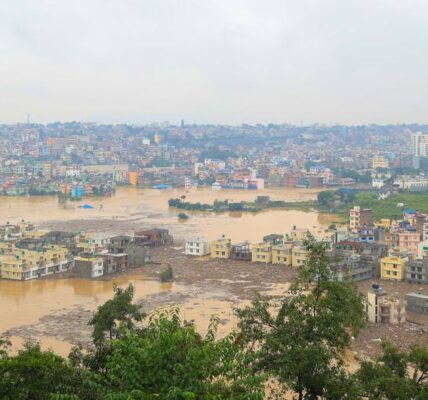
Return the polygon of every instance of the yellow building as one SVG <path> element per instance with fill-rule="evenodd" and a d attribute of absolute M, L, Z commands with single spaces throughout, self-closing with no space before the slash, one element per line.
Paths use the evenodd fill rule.
<path fill-rule="evenodd" d="M 292 249 L 292 266 L 295 267 L 300 267 L 304 265 L 306 261 L 308 253 L 307 249 L 301 246 L 294 246 Z"/>
<path fill-rule="evenodd" d="M 108 240 L 105 238 L 103 239 L 92 233 L 80 233 L 76 238 L 76 246 L 82 253 L 89 254 L 104 254 L 108 253 L 107 244 Z"/>
<path fill-rule="evenodd" d="M 251 248 L 252 254 L 252 262 L 256 262 L 271 263 L 272 261 L 272 244 L 268 242 L 263 242 L 256 244 L 252 245 L 252 250 Z"/>
<path fill-rule="evenodd" d="M 274 245 L 272 248 L 272 263 L 274 264 L 278 264 L 291 265 L 292 263 L 292 247 L 293 247 L 291 243 L 284 243 L 286 244 Z"/>
<path fill-rule="evenodd" d="M 46 235 L 50 231 L 46 230 L 35 229 L 33 230 L 23 232 L 23 236 L 26 238 L 31 238 L 35 239 L 40 238 Z"/>
<path fill-rule="evenodd" d="M 48 162 L 47 161 L 44 165 L 44 171 L 43 173 L 45 178 L 50 179 L 52 178 L 52 164 Z"/>
<path fill-rule="evenodd" d="M 373 157 L 372 162 L 372 169 L 382 168 L 386 169 L 389 168 L 389 162 L 387 158 L 385 156 L 381 155 L 376 155 L 378 156 Z"/>
<path fill-rule="evenodd" d="M 373 224 L 377 227 L 380 227 L 388 229 L 391 225 L 391 220 L 387 218 L 384 218 L 377 221 Z"/>
<path fill-rule="evenodd" d="M 381 279 L 394 280 L 404 280 L 406 275 L 405 273 L 405 269 L 407 258 L 403 257 L 395 256 L 388 256 L 381 259 L 380 262 L 381 275 Z"/>
<path fill-rule="evenodd" d="M 15 248 L 9 253 L 1 255 L 1 259 L 0 274 L 2 279 L 23 280 L 35 279 L 44 276 L 66 271 L 72 266 L 72 262 L 69 256 L 68 249 L 56 246 L 53 246 L 42 251 L 27 250 Z"/>
<path fill-rule="evenodd" d="M 212 241 L 211 240 L 210 247 L 211 251 L 210 256 L 212 258 L 219 258 L 226 259 L 230 257 L 231 247 L 231 239 L 224 238 L 220 238 L 220 239 Z"/>
<path fill-rule="evenodd" d="M 366 311 L 368 321 L 374 323 L 378 323 L 399 324 L 405 321 L 405 308 L 403 302 L 403 300 L 395 297 L 388 296 L 387 293 L 380 289 L 377 291 L 368 292 L 367 296 Z"/>

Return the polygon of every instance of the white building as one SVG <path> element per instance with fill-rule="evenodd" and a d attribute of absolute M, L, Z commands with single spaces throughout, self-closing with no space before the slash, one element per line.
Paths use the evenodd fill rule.
<path fill-rule="evenodd" d="M 397 185 L 399 189 L 407 190 L 412 191 L 428 191 L 428 179 L 426 176 L 414 175 L 415 176 L 407 175 L 398 175 L 394 180 L 394 185 Z"/>
<path fill-rule="evenodd" d="M 76 165 L 72 165 L 66 167 L 65 175 L 69 177 L 75 177 L 80 176 L 80 166 Z"/>
<path fill-rule="evenodd" d="M 85 258 L 87 257 L 76 257 L 75 260 L 74 271 L 76 276 L 81 277 L 93 279 L 102 276 L 104 273 L 104 269 L 103 258 L 99 257 Z"/>
<path fill-rule="evenodd" d="M 418 259 L 422 259 L 424 256 L 428 256 L 428 240 L 425 239 L 418 244 L 417 257 Z"/>
<path fill-rule="evenodd" d="M 204 238 L 202 237 L 195 237 L 186 241 L 185 248 L 185 254 L 187 255 L 202 256 L 210 254 L 210 245 L 208 241 Z"/>
<path fill-rule="evenodd" d="M 372 187 L 380 189 L 380 188 L 384 186 L 387 179 L 383 178 L 372 178 Z"/>
<path fill-rule="evenodd" d="M 412 139 L 411 137 L 412 143 L 411 142 L 412 151 L 412 155 L 415 157 L 428 157 L 428 134 L 424 134 L 420 132 L 417 133 L 413 134 L 412 135 Z"/>

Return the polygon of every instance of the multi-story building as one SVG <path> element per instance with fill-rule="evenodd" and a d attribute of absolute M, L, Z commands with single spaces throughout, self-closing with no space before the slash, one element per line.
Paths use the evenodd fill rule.
<path fill-rule="evenodd" d="M 409 191 L 414 192 L 423 192 L 428 190 L 428 177 L 424 176 L 416 175 L 410 176 L 412 175 L 400 175 L 395 178 L 393 183 L 400 189 Z"/>
<path fill-rule="evenodd" d="M 406 281 L 410 283 L 423 284 L 428 284 L 428 256 L 425 256 L 421 259 L 410 260 L 406 266 Z"/>
<path fill-rule="evenodd" d="M 375 241 L 375 229 L 374 227 L 364 226 L 359 228 L 358 229 L 358 237 L 359 241 L 369 243 L 371 243 Z"/>
<path fill-rule="evenodd" d="M 421 157 L 425 157 L 428 156 L 428 134 L 423 134 L 422 132 L 419 132 L 412 134 L 411 141 L 412 139 L 411 147 L 413 156 Z"/>
<path fill-rule="evenodd" d="M 367 317 L 369 322 L 377 323 L 400 324 L 405 321 L 405 308 L 402 299 L 395 298 L 388 295 L 379 288 L 367 293 L 366 309 Z"/>
<path fill-rule="evenodd" d="M 408 259 L 404 257 L 395 256 L 391 255 L 380 259 L 380 265 L 381 279 L 392 280 L 400 281 L 405 279 L 406 275 L 406 264 Z"/>
<path fill-rule="evenodd" d="M 412 134 L 411 141 L 411 147 L 413 159 L 413 165 L 416 169 L 420 167 L 420 159 L 428 157 L 428 135 L 421 132 L 416 133 Z"/>
<path fill-rule="evenodd" d="M 173 244 L 173 236 L 169 234 L 168 229 L 155 228 L 151 229 L 135 232 L 134 237 L 135 242 L 139 243 L 146 244 L 152 247 L 171 245 Z"/>
<path fill-rule="evenodd" d="M 74 272 L 75 276 L 85 278 L 89 278 L 91 279 L 99 277 L 103 275 L 103 257 L 75 257 L 75 263 Z"/>
<path fill-rule="evenodd" d="M 268 242 L 263 242 L 256 244 L 252 245 L 252 262 L 272 263 L 272 244 Z"/>
<path fill-rule="evenodd" d="M 375 274 L 376 268 L 374 268 L 372 260 L 365 256 L 357 253 L 347 251 L 342 253 L 335 251 L 330 254 L 330 263 L 337 273 L 337 279 L 340 281 L 348 281 L 355 282 L 372 278 Z"/>
<path fill-rule="evenodd" d="M 210 242 L 210 254 L 211 258 L 218 258 L 227 259 L 230 257 L 231 247 L 231 239 L 223 237 L 218 239 Z"/>
<path fill-rule="evenodd" d="M 45 276 L 70 270 L 73 266 L 74 262 L 67 249 L 59 247 L 53 246 L 50 248 L 39 251 L 19 249 L 15 248 L 9 253 L 1 256 L 1 276 L 3 279 L 24 280 L 36 279 Z"/>
<path fill-rule="evenodd" d="M 418 251 L 418 245 L 420 242 L 420 234 L 416 232 L 404 231 L 405 232 L 400 232 L 398 235 L 398 244 L 400 251 L 409 251 L 413 254 L 416 255 Z"/>
<path fill-rule="evenodd" d="M 357 232 L 360 227 L 367 226 L 372 226 L 373 224 L 373 219 L 372 210 L 370 209 L 363 209 L 359 206 L 354 206 L 350 211 L 350 230 L 353 232 Z"/>
<path fill-rule="evenodd" d="M 389 162 L 387 158 L 385 156 L 381 155 L 376 155 L 372 160 L 372 168 L 375 169 L 380 168 L 385 169 L 389 168 Z"/>
<path fill-rule="evenodd" d="M 121 272 L 125 271 L 128 267 L 128 255 L 125 253 L 109 253 L 102 256 L 103 260 L 103 273 L 106 274 Z"/>
<path fill-rule="evenodd" d="M 250 244 L 246 241 L 245 242 L 234 244 L 231 247 L 230 259 L 236 260 L 251 261 L 252 255 L 250 248 Z"/>
<path fill-rule="evenodd" d="M 304 265 L 307 259 L 308 254 L 308 250 L 305 247 L 301 246 L 293 246 L 292 251 L 292 266 L 295 267 L 300 267 Z"/>
<path fill-rule="evenodd" d="M 208 241 L 203 237 L 194 237 L 186 241 L 185 246 L 185 254 L 188 255 L 201 256 L 208 255 L 210 252 L 210 245 Z"/>
<path fill-rule="evenodd" d="M 293 245 L 290 243 L 283 243 L 285 244 L 280 244 L 272 246 L 272 262 L 273 264 L 277 264 L 292 265 L 292 251 Z"/>

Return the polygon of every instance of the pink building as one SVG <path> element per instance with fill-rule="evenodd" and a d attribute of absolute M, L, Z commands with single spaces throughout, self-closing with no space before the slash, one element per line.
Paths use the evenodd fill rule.
<path fill-rule="evenodd" d="M 398 243 L 400 251 L 403 251 L 407 250 L 413 253 L 413 254 L 417 254 L 418 249 L 418 245 L 421 240 L 420 239 L 420 234 L 415 232 L 409 232 L 405 231 L 407 232 L 400 232 L 399 234 Z"/>

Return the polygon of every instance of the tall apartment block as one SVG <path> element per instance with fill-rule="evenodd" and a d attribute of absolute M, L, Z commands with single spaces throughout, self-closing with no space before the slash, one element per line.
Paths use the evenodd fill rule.
<path fill-rule="evenodd" d="M 368 226 L 373 226 L 373 213 L 371 209 L 363 209 L 359 206 L 354 206 L 350 211 L 350 230 L 353 232 L 358 232 L 359 227 Z"/>

